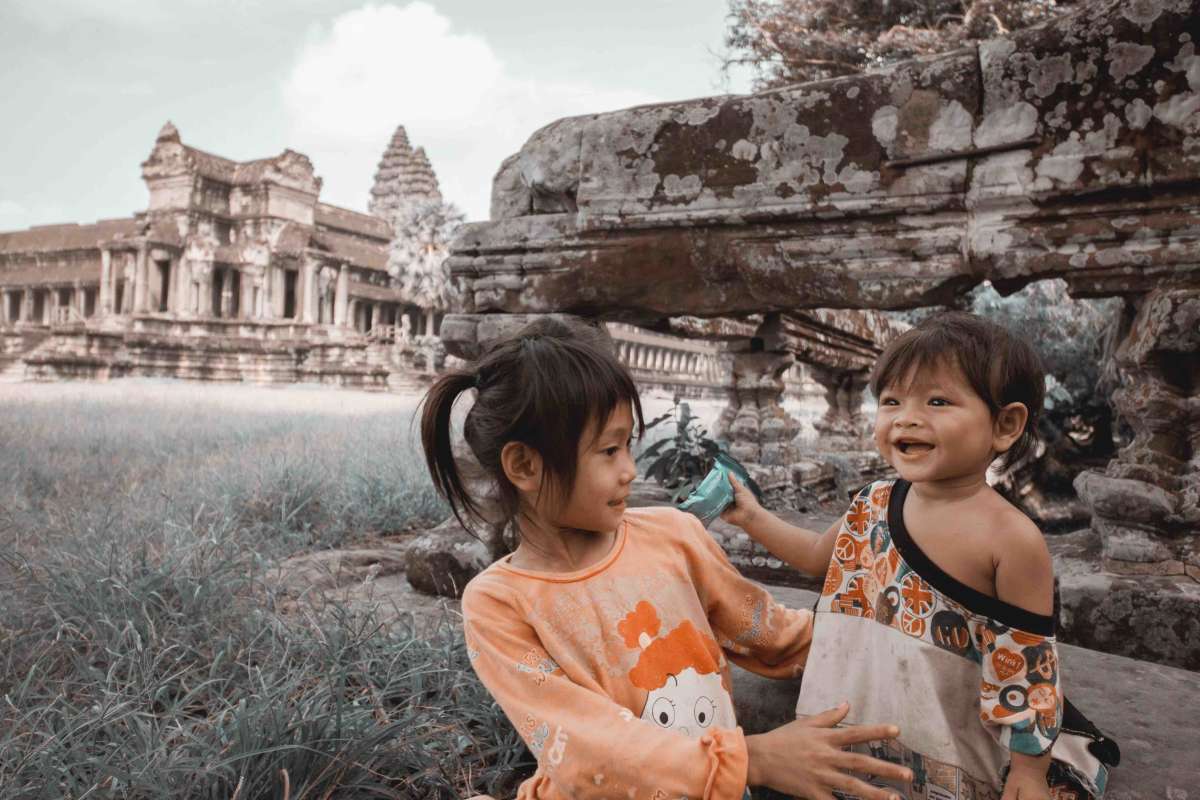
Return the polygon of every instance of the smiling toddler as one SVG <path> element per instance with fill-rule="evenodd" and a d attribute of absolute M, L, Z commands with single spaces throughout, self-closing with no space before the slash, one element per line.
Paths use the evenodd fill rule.
<path fill-rule="evenodd" d="M 1044 798 L 1080 800 L 1102 794 L 1116 749 L 1063 699 L 1056 646 L 1051 556 L 1037 526 L 989 485 L 986 474 L 995 461 L 1008 468 L 1036 445 L 1036 424 L 1044 400 L 1044 369 L 1028 342 L 975 315 L 953 312 L 927 319 L 889 344 L 873 370 L 870 386 L 878 401 L 873 440 L 900 477 L 870 484 L 857 494 L 846 513 L 823 534 L 790 526 L 758 505 L 752 493 L 734 481 L 736 504 L 722 515 L 798 570 L 825 578 L 797 713 L 807 717 L 833 697 L 849 699 L 853 710 L 846 722 L 896 721 L 902 732 L 897 740 L 868 747 L 871 754 L 912 768 L 914 781 L 898 788 L 909 798 L 1026 800 Z"/>

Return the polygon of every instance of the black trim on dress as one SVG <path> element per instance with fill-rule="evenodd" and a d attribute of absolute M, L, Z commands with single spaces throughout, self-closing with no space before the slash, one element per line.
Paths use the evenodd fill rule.
<path fill-rule="evenodd" d="M 919 576 L 943 594 L 971 611 L 988 617 L 1002 624 L 1025 632 L 1048 637 L 1055 635 L 1055 619 L 1053 615 L 1040 615 L 989 596 L 960 582 L 942 569 L 913 541 L 903 522 L 903 505 L 911 484 L 903 479 L 896 479 L 888 502 L 887 521 L 893 544 L 901 556 Z"/>

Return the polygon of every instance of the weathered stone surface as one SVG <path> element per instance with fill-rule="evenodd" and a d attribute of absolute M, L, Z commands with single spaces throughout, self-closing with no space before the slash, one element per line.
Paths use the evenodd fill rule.
<path fill-rule="evenodd" d="M 487 545 L 466 531 L 452 518 L 416 539 L 409 545 L 405 557 L 405 569 L 408 582 L 417 591 L 430 595 L 459 598 L 468 581 L 489 565 L 492 559 Z"/>
<path fill-rule="evenodd" d="M 353 612 L 370 612 L 381 624 L 410 626 L 422 633 L 431 632 L 443 626 L 458 624 L 458 604 L 455 600 L 428 596 L 415 591 L 404 578 L 404 558 L 408 546 L 403 543 L 378 542 L 365 546 L 303 554 L 283 561 L 266 576 L 265 584 L 273 594 L 279 609 L 285 613 L 302 615 Z"/>
<path fill-rule="evenodd" d="M 1072 533 L 1046 537 L 1054 559 L 1061 600 L 1060 641 L 1126 656 L 1200 671 L 1200 583 L 1184 575 L 1182 566 L 1173 574 L 1154 571 L 1161 568 L 1162 561 L 1130 560 L 1129 565 L 1143 568 L 1141 572 L 1128 575 L 1117 574 L 1109 560 L 1100 557 L 1111 545 L 1091 530 L 1086 529 Z"/>
<path fill-rule="evenodd" d="M 986 277 L 1006 291 L 1034 279 L 1062 276 L 1077 296 L 1140 292 L 1157 285 L 1196 285 L 1200 247 L 1194 235 L 1200 160 L 1196 38 L 1200 36 L 1200 17 L 1194 0 L 1149 3 L 1146 14 L 1133 21 L 1118 0 L 1107 0 L 1054 23 L 936 59 L 903 64 L 888 71 L 819 82 L 751 96 L 707 98 L 563 120 L 537 132 L 497 180 L 494 221 L 467 226 L 454 251 L 453 271 L 473 285 L 465 312 L 599 312 L 614 308 L 649 321 L 676 315 L 723 316 L 802 308 L 903 308 L 946 302 Z M 540 189 L 558 197 L 577 184 L 574 212 L 566 202 L 537 214 L 529 197 Z"/>
<path fill-rule="evenodd" d="M 1102 730 L 1118 741 L 1122 752 L 1122 764 L 1114 769 L 1105 797 L 1114 800 L 1185 800 L 1195 792 L 1197 773 L 1194 755 L 1200 751 L 1200 733 L 1195 725 L 1192 699 L 1200 695 L 1200 673 L 1098 652 L 1069 645 L 1060 645 L 1064 689 L 1068 697 Z M 767 679 L 734 667 L 733 692 L 738 721 L 747 733 L 765 732 L 792 719 L 801 681 L 779 681 Z M 792 608 L 811 608 L 817 599 L 816 592 L 783 587 L 769 587 L 776 599 Z M 831 708 L 845 698 L 828 698 Z"/>
<path fill-rule="evenodd" d="M 1093 515 L 1093 526 L 1103 537 L 1105 562 L 1114 573 L 1146 575 L 1189 574 L 1185 564 L 1200 532 L 1200 304 L 1200 290 L 1157 289 L 1132 303 L 1135 312 L 1113 357 L 1113 367 L 1122 384 L 1112 398 L 1119 417 L 1134 431 L 1133 439 L 1101 473 L 1083 472 L 1074 484 Z"/>

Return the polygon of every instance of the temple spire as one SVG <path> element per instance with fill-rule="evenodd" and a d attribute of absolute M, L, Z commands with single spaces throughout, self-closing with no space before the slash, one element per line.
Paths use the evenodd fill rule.
<path fill-rule="evenodd" d="M 370 214 L 391 220 L 401 207 L 417 202 L 442 200 L 437 178 L 423 148 L 412 149 L 405 127 L 401 125 L 396 130 L 378 165 L 368 206 Z"/>

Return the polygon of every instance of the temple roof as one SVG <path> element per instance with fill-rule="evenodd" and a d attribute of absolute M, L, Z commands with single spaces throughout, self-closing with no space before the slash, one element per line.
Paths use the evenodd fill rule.
<path fill-rule="evenodd" d="M 311 240 L 315 246 L 337 258 L 346 260 L 356 265 L 370 269 L 383 271 L 387 269 L 387 253 L 385 249 L 371 245 L 354 236 L 326 230 L 314 232 Z"/>
<path fill-rule="evenodd" d="M 314 220 L 317 226 L 369 236 L 387 241 L 391 240 L 391 230 L 386 221 L 376 216 L 329 204 L 318 202 L 315 207 Z"/>
<path fill-rule="evenodd" d="M 77 282 L 84 285 L 97 284 L 101 276 L 101 264 L 99 256 L 81 261 L 75 261 L 68 264 L 28 265 L 9 270 L 0 268 L 0 284 L 7 288 L 37 287 L 55 285 L 73 285 Z"/>
<path fill-rule="evenodd" d="M 24 230 L 0 233 L 0 253 L 39 253 L 97 248 L 101 242 L 114 238 L 135 236 L 137 232 L 137 219 L 127 218 L 102 220 L 95 223 L 84 225 L 72 223 L 38 226 Z"/>

